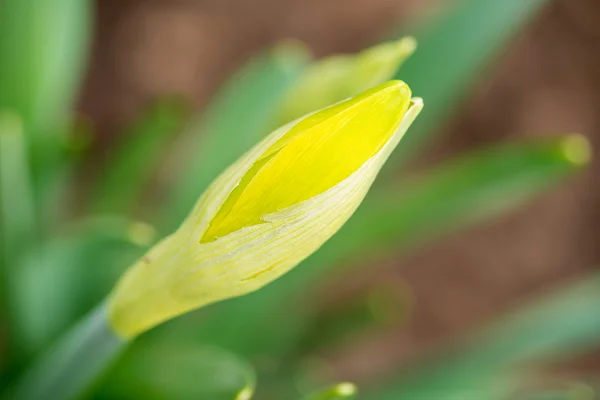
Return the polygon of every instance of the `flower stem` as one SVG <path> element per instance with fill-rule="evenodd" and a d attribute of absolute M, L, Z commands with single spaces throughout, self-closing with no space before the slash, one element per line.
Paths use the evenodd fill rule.
<path fill-rule="evenodd" d="M 87 316 L 53 347 L 39 359 L 17 384 L 9 399 L 20 400 L 69 400 L 76 399 L 90 389 L 90 387 L 116 358 L 129 342 L 117 336 L 111 328 L 108 322 L 105 304 L 101 304 Z"/>

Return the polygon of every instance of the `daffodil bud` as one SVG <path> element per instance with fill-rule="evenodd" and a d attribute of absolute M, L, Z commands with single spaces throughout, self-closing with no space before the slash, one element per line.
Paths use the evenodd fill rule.
<path fill-rule="evenodd" d="M 392 81 L 290 123 L 272 133 L 226 170 L 212 183 L 178 230 L 161 242 L 129 269 L 119 282 L 110 299 L 110 320 L 115 331 L 125 337 L 134 336 L 170 318 L 215 301 L 245 294 L 258 289 L 282 275 L 316 250 L 340 228 L 360 204 L 380 169 L 422 107 L 421 99 L 412 99 L 409 87 L 401 81 Z"/>
<path fill-rule="evenodd" d="M 275 118 L 274 126 L 279 126 L 289 122 L 301 116 L 355 95 L 374 86 L 389 80 L 396 74 L 400 66 L 416 50 L 416 40 L 412 37 L 406 37 L 399 40 L 383 43 L 366 49 L 356 54 L 337 54 L 313 62 L 288 91 L 282 101 L 281 107 Z"/>

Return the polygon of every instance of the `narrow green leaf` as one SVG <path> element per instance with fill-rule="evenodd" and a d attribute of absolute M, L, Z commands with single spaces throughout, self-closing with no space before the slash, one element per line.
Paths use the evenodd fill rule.
<path fill-rule="evenodd" d="M 37 248 L 31 249 L 15 269 L 9 295 L 13 317 L 12 326 L 17 344 L 24 355 L 30 354 L 45 347 L 63 331 L 104 298 L 127 265 L 135 260 L 154 239 L 155 233 L 153 229 L 145 224 L 116 218 L 99 218 L 86 221 Z"/>
<path fill-rule="evenodd" d="M 531 385 L 526 385 L 525 389 L 518 390 L 517 394 L 507 400 L 594 400 L 600 392 L 600 386 L 591 383 L 587 383 L 582 379 L 557 378 L 547 377 L 547 381 Z"/>
<path fill-rule="evenodd" d="M 49 3 L 43 0 L 4 0 L 0 7 L 0 59 L 0 109 L 8 109 L 19 114 L 24 119 L 26 128 L 34 134 L 44 134 L 49 130 L 48 126 L 55 127 L 65 122 L 61 120 L 69 110 L 79 83 L 86 54 L 90 28 L 91 2 L 78 0 L 60 0 Z"/>
<path fill-rule="evenodd" d="M 375 191 L 363 204 L 356 214 L 346 225 L 315 257 L 337 261 L 350 252 L 358 252 L 375 248 L 388 248 L 399 249 L 496 215 L 513 208 L 561 181 L 587 164 L 590 157 L 590 146 L 586 139 L 576 134 L 562 138 L 538 142 L 508 144 L 488 147 L 460 157 L 412 178 L 399 187 Z"/>
<path fill-rule="evenodd" d="M 26 135 L 31 137 L 29 144 L 33 151 L 33 173 L 36 186 L 43 185 L 36 192 L 43 199 L 41 192 L 48 188 L 50 177 L 54 178 L 55 169 L 60 161 L 60 141 L 59 134 L 64 131 L 77 89 L 81 81 L 91 30 L 92 0 L 58 0 L 50 2 L 43 0 L 3 0 L 0 4 L 0 76 L 0 110 L 8 110 L 17 114 L 22 118 Z"/>
<path fill-rule="evenodd" d="M 36 235 L 37 228 L 34 203 L 29 168 L 26 139 L 24 135 L 22 121 L 17 114 L 5 111 L 0 111 L 0 238 L 1 244 L 0 274 L 2 279 L 8 279 L 15 267 L 14 263 L 22 250 L 32 243 Z M 6 290 L 3 286 L 2 291 Z"/>
<path fill-rule="evenodd" d="M 429 25 L 430 29 L 425 29 L 422 35 L 417 35 L 419 49 L 403 66 L 396 76 L 404 80 L 411 86 L 414 94 L 426 100 L 426 106 L 421 116 L 410 129 L 392 160 L 398 160 L 414 151 L 414 145 L 422 141 L 459 105 L 461 100 L 475 81 L 474 79 L 506 45 L 525 24 L 529 22 L 539 9 L 549 2 L 546 0 L 460 0 L 458 4 L 451 7 L 448 12 L 437 21 Z"/>
<path fill-rule="evenodd" d="M 538 143 L 515 144 L 485 149 L 440 166 L 414 179 L 412 183 L 404 185 L 400 191 L 396 189 L 375 191 L 341 230 L 315 254 L 279 280 L 255 293 L 214 306 L 198 328 L 205 340 L 233 349 L 241 354 L 260 354 L 272 351 L 282 351 L 294 346 L 306 324 L 306 314 L 300 309 L 289 312 L 290 304 L 308 288 L 316 284 L 344 261 L 373 250 L 409 250 L 412 246 L 505 211 L 520 204 L 579 170 L 589 159 L 589 144 L 580 136 L 569 136 L 565 138 Z M 287 321 L 276 330 L 266 328 L 280 318 Z M 237 335 L 242 330 L 244 335 Z"/>
<path fill-rule="evenodd" d="M 170 144 L 177 130 L 182 126 L 186 113 L 184 105 L 171 99 L 155 102 L 124 134 L 124 140 L 109 157 L 106 170 L 100 180 L 96 189 L 92 208 L 95 213 L 130 213 L 133 207 L 139 199 L 140 194 L 148 180 L 155 171 L 166 146 Z"/>
<path fill-rule="evenodd" d="M 213 400 L 249 400 L 252 396 L 256 382 L 255 372 L 249 363 L 237 356 L 222 349 L 211 347 L 199 347 L 196 343 L 170 337 L 164 337 L 151 343 L 143 337 L 136 341 L 107 377 L 106 383 L 98 390 L 101 398 L 118 398 L 124 400 L 136 400 L 140 399 L 153 400 L 171 399 L 186 400 L 208 399 Z"/>
<path fill-rule="evenodd" d="M 309 59 L 305 49 L 296 43 L 283 43 L 269 53 L 252 60 L 246 65 L 225 84 L 204 114 L 195 121 L 183 135 L 176 154 L 178 159 L 187 160 L 182 165 L 182 179 L 173 190 L 172 198 L 165 208 L 166 212 L 162 225 L 168 232 L 176 228 L 196 202 L 199 196 L 216 176 L 252 146 L 265 132 L 275 109 L 287 89 L 301 73 Z"/>
<path fill-rule="evenodd" d="M 597 315 L 600 304 L 600 275 L 596 274 L 575 284 L 564 290 L 549 296 L 535 304 L 511 315 L 496 325 L 482 332 L 471 340 L 469 344 L 453 351 L 440 360 L 434 361 L 409 375 L 402 373 L 399 381 L 381 393 L 368 398 L 379 400 L 394 400 L 407 399 L 414 400 L 438 398 L 467 398 L 481 388 L 482 382 L 492 382 L 496 379 L 503 380 L 512 375 L 516 368 L 526 363 L 537 362 L 553 358 L 567 356 L 600 343 L 600 320 Z M 519 380 L 513 382 L 514 389 Z"/>
<path fill-rule="evenodd" d="M 357 388 L 354 384 L 347 382 L 343 382 L 335 385 L 331 387 L 317 392 L 304 398 L 307 400 L 335 400 L 350 399 L 354 398 L 357 392 Z"/>
<path fill-rule="evenodd" d="M 6 324 L 5 330 L 6 336 L 1 342 L 7 348 L 12 350 L 9 346 L 14 339 L 8 333 L 11 328 L 10 323 L 9 297 L 8 292 L 11 288 L 15 274 L 18 273 L 18 259 L 22 256 L 24 251 L 37 240 L 37 219 L 35 213 L 32 185 L 29 168 L 26 139 L 22 130 L 22 121 L 17 114 L 0 110 L 0 320 L 0 325 Z M 0 363 L 0 387 L 5 377 L 6 367 L 11 361 L 12 353 L 7 351 L 4 357 L 4 363 Z"/>

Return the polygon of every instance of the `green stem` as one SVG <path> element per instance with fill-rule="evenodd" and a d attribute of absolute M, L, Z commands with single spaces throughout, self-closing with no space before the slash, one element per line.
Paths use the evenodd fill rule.
<path fill-rule="evenodd" d="M 78 398 L 87 391 L 90 387 L 116 358 L 129 342 L 117 336 L 109 325 L 106 313 L 106 308 L 104 303 L 94 310 L 69 333 L 44 355 L 22 378 L 7 399 L 20 400 L 70 400 Z"/>

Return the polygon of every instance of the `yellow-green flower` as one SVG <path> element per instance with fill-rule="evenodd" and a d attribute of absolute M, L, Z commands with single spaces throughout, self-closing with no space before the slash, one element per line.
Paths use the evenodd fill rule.
<path fill-rule="evenodd" d="M 314 62 L 309 66 L 288 91 L 282 101 L 274 121 L 274 126 L 280 126 L 304 115 L 355 95 L 374 86 L 389 80 L 395 75 L 402 64 L 416 50 L 416 40 L 412 37 L 406 37 L 399 40 L 383 43 L 366 49 L 356 54 L 336 54 Z"/>
<path fill-rule="evenodd" d="M 360 204 L 380 169 L 422 107 L 421 99 L 411 99 L 411 91 L 404 82 L 392 81 L 290 123 L 272 133 L 221 174 L 206 191 L 179 229 L 161 242 L 128 270 L 117 286 L 110 299 L 109 312 L 111 323 L 116 332 L 125 337 L 134 336 L 168 319 L 209 303 L 254 291 L 282 275 L 316 250 L 340 228 Z"/>

